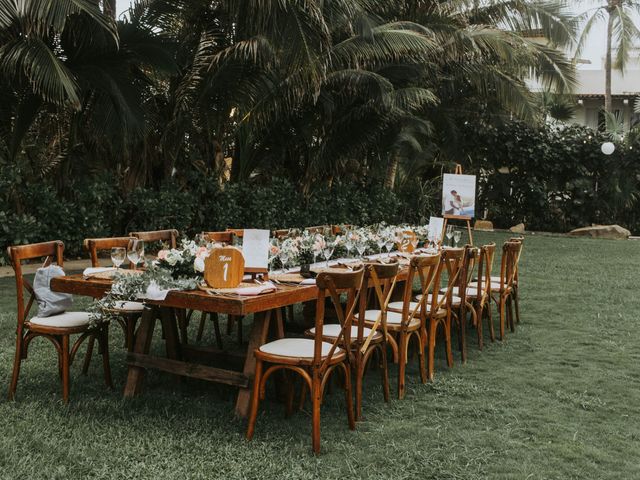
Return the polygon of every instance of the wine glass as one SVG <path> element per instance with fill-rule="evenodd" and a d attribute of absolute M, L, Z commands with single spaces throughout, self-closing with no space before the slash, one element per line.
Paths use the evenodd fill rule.
<path fill-rule="evenodd" d="M 363 236 L 356 244 L 356 249 L 358 252 L 360 257 L 364 257 L 364 255 L 367 249 L 367 242 L 366 240 Z"/>
<path fill-rule="evenodd" d="M 145 249 L 144 241 L 137 239 L 132 239 L 129 243 L 129 248 L 127 252 L 127 257 L 132 264 L 134 269 L 136 269 L 138 264 L 141 260 L 144 264 L 144 247 Z"/>
<path fill-rule="evenodd" d="M 350 230 L 346 232 L 345 239 L 345 248 L 347 252 L 347 258 L 351 257 L 350 256 L 350 252 L 354 247 L 354 241 L 353 234 Z"/>
<path fill-rule="evenodd" d="M 451 240 L 454 234 L 454 228 L 452 225 L 448 225 L 446 229 L 446 233 L 445 234 L 449 244 L 451 244 Z"/>
<path fill-rule="evenodd" d="M 113 247 L 111 250 L 111 258 L 114 265 L 118 270 L 126 258 L 126 248 L 122 247 Z"/>
<path fill-rule="evenodd" d="M 455 230 L 453 236 L 455 247 L 457 247 L 460 240 L 461 240 L 462 232 L 459 230 Z"/>
<path fill-rule="evenodd" d="M 375 239 L 377 246 L 378 246 L 380 255 L 382 255 L 382 250 L 386 242 L 384 237 L 384 233 L 381 231 L 379 231 L 376 236 Z"/>
<path fill-rule="evenodd" d="M 385 239 L 385 243 L 384 246 L 387 252 L 387 257 L 390 258 L 390 252 L 392 251 L 395 241 L 395 237 L 390 234 L 388 234 Z"/>
<path fill-rule="evenodd" d="M 286 250 L 281 250 L 279 254 L 279 256 L 282 266 L 282 270 L 284 273 L 287 269 L 287 266 L 289 262 L 290 258 L 289 252 L 285 251 Z"/>
<path fill-rule="evenodd" d="M 279 241 L 277 238 L 272 238 L 270 241 L 270 246 L 268 254 L 268 263 L 270 271 L 273 263 L 273 262 L 278 256 L 280 252 L 280 248 Z"/>
<path fill-rule="evenodd" d="M 325 258 L 326 264 L 326 268 L 329 268 L 329 260 L 333 254 L 335 247 L 335 243 L 336 242 L 327 240 L 322 251 L 323 257 Z"/>

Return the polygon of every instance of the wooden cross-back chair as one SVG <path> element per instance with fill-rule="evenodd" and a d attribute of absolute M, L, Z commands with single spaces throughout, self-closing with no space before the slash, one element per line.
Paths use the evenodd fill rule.
<path fill-rule="evenodd" d="M 332 235 L 345 234 L 347 230 L 351 229 L 354 226 L 350 224 L 345 224 L 341 225 L 331 225 Z"/>
<path fill-rule="evenodd" d="M 483 349 L 483 325 L 482 327 L 483 316 L 486 316 L 491 342 L 495 341 L 495 336 L 490 302 L 491 302 L 492 277 L 491 275 L 496 246 L 494 242 L 480 247 L 478 255 L 477 281 L 469 283 L 467 290 L 467 298 L 469 302 L 473 307 L 471 311 L 473 316 L 477 331 L 477 338 L 479 351 Z"/>
<path fill-rule="evenodd" d="M 514 283 L 516 278 L 518 262 L 522 247 L 522 242 L 518 241 L 508 241 L 503 244 L 500 273 L 500 280 L 497 286 L 493 281 L 491 289 L 496 295 L 493 298 L 499 310 L 500 320 L 500 340 L 504 339 L 505 324 L 508 323 L 512 332 L 515 331 L 513 304 Z"/>
<path fill-rule="evenodd" d="M 385 402 L 389 401 L 389 387 L 387 353 L 389 333 L 387 326 L 386 312 L 394 291 L 399 267 L 399 262 L 393 263 L 371 263 L 365 264 L 364 287 L 372 289 L 380 307 L 380 311 L 375 321 L 368 327 L 359 319 L 364 319 L 368 301 L 364 291 L 360 296 L 358 319 L 355 331 L 355 339 L 353 343 L 354 357 L 354 365 L 356 376 L 355 394 L 356 402 L 355 411 L 356 421 L 361 417 L 363 379 L 369 361 L 375 352 L 379 357 L 383 394 Z"/>
<path fill-rule="evenodd" d="M 207 232 L 202 232 L 202 236 L 205 241 L 230 245 L 234 242 L 233 241 L 234 233 L 230 231 L 209 231 Z"/>
<path fill-rule="evenodd" d="M 129 236 L 137 238 L 145 242 L 160 242 L 168 244 L 170 248 L 176 248 L 177 245 L 178 231 L 174 229 L 168 229 L 166 230 L 148 231 L 130 232 Z"/>
<path fill-rule="evenodd" d="M 408 272 L 403 291 L 403 300 L 388 303 L 385 314 L 386 328 L 390 335 L 387 339 L 394 352 L 394 357 L 398 364 L 398 399 L 404 398 L 405 392 L 405 376 L 409 344 L 410 340 L 414 337 L 417 347 L 420 373 L 422 383 L 426 382 L 427 376 L 424 354 L 426 333 L 425 315 L 428 307 L 422 299 L 426 299 L 431 288 L 439 283 L 440 265 L 440 254 L 428 256 L 415 256 L 410 259 Z M 365 315 L 365 323 L 369 328 L 374 325 L 380 314 L 380 310 L 366 310 Z M 420 280 L 421 300 L 413 301 L 413 283 L 416 278 Z"/>
<path fill-rule="evenodd" d="M 281 240 L 285 238 L 289 235 L 290 231 L 289 229 L 279 229 L 273 231 L 272 234 L 273 237 L 279 240 Z"/>
<path fill-rule="evenodd" d="M 334 269 L 320 273 L 315 280 L 318 290 L 316 305 L 314 338 L 286 338 L 267 343 L 255 350 L 255 354 L 257 361 L 248 426 L 246 436 L 249 440 L 253 437 L 259 403 L 264 397 L 266 380 L 275 372 L 282 370 L 294 372 L 300 375 L 309 389 L 312 403 L 312 447 L 315 454 L 320 452 L 320 408 L 324 390 L 332 372 L 337 368 L 341 369 L 344 375 L 344 384 L 349 428 L 353 430 L 355 426 L 352 400 L 350 356 L 351 350 L 351 329 L 355 310 L 358 304 L 357 300 L 362 288 L 364 269 L 354 271 Z M 325 310 L 325 302 L 327 293 L 330 297 L 340 323 L 339 331 L 332 341 L 327 341 L 324 330 Z M 340 298 L 340 292 L 347 292 L 346 308 L 343 308 Z"/>
<path fill-rule="evenodd" d="M 508 240 L 511 242 L 521 242 L 521 248 L 516 260 L 514 280 L 512 287 L 512 294 L 515 310 L 516 323 L 520 323 L 519 295 L 519 289 L 520 285 L 519 280 L 519 267 L 522 250 L 524 246 L 524 239 L 523 235 L 518 237 L 513 237 Z"/>
<path fill-rule="evenodd" d="M 8 396 L 11 401 L 15 396 L 22 361 L 26 359 L 29 345 L 34 338 L 42 337 L 52 342 L 58 355 L 58 368 L 63 388 L 63 401 L 68 404 L 70 385 L 70 367 L 82 343 L 86 338 L 94 336 L 98 339 L 103 360 L 105 382 L 112 389 L 112 382 L 109 362 L 108 341 L 108 324 L 101 324 L 95 328 L 90 328 L 90 314 L 86 312 L 66 312 L 45 317 L 34 316 L 29 320 L 29 313 L 36 299 L 32 284 L 23 277 L 22 261 L 45 258 L 43 266 L 48 266 L 54 262 L 62 268 L 64 245 L 60 240 L 42 243 L 9 247 L 7 251 L 15 273 L 17 298 L 17 311 L 16 350 L 12 375 Z M 70 337 L 74 334 L 80 334 L 79 338 L 70 346 Z M 30 295 L 25 302 L 25 291 Z"/>
<path fill-rule="evenodd" d="M 128 351 L 132 351 L 135 341 L 135 329 L 137 321 L 142 315 L 144 308 L 143 302 L 127 301 L 118 301 L 109 309 L 117 314 L 116 319 L 123 330 L 125 338 L 125 346 Z M 92 267 L 100 267 L 100 252 L 110 252 L 111 249 L 118 247 L 127 249 L 130 248 L 131 242 L 137 238 L 132 236 L 129 237 L 93 238 L 84 240 L 83 244 L 84 248 L 88 251 L 91 259 Z M 94 341 L 90 339 L 88 345 L 88 351 L 92 352 Z M 85 374 L 89 366 L 86 361 L 83 370 Z M 130 268 L 136 268 L 130 262 Z"/>

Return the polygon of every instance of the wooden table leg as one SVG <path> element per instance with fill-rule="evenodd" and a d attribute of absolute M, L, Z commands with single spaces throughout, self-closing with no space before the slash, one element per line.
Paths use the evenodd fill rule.
<path fill-rule="evenodd" d="M 245 418 L 248 416 L 253 383 L 256 367 L 256 359 L 254 355 L 254 350 L 266 342 L 270 324 L 271 311 L 254 313 L 254 318 L 247 349 L 247 354 L 244 366 L 243 373 L 248 379 L 248 387 L 239 389 L 235 412 L 238 417 Z"/>
<path fill-rule="evenodd" d="M 146 354 L 149 352 L 152 340 L 154 327 L 158 313 L 158 307 L 154 307 L 145 306 L 140 322 L 140 326 L 136 335 L 136 340 L 134 348 L 134 353 Z M 124 390 L 124 397 L 128 398 L 133 397 L 140 393 L 145 372 L 145 368 L 129 365 L 127 380 Z"/>

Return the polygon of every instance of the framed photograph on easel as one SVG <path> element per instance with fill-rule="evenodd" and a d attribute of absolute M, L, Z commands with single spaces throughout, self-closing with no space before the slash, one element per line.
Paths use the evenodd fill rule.
<path fill-rule="evenodd" d="M 466 222 L 467 229 L 469 237 L 469 243 L 473 246 L 473 241 L 470 221 L 474 218 L 475 214 L 476 175 L 462 175 L 462 166 L 458 164 L 453 174 L 443 174 L 442 204 L 442 213 L 444 220 L 442 231 L 442 237 L 443 239 L 448 222 L 452 220 L 461 220 Z"/>

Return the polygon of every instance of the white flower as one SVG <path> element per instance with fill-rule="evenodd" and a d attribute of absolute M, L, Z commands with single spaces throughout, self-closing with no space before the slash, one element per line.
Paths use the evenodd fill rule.
<path fill-rule="evenodd" d="M 199 272 L 204 272 L 205 268 L 205 262 L 204 258 L 200 257 L 196 257 L 194 261 L 194 271 Z"/>

